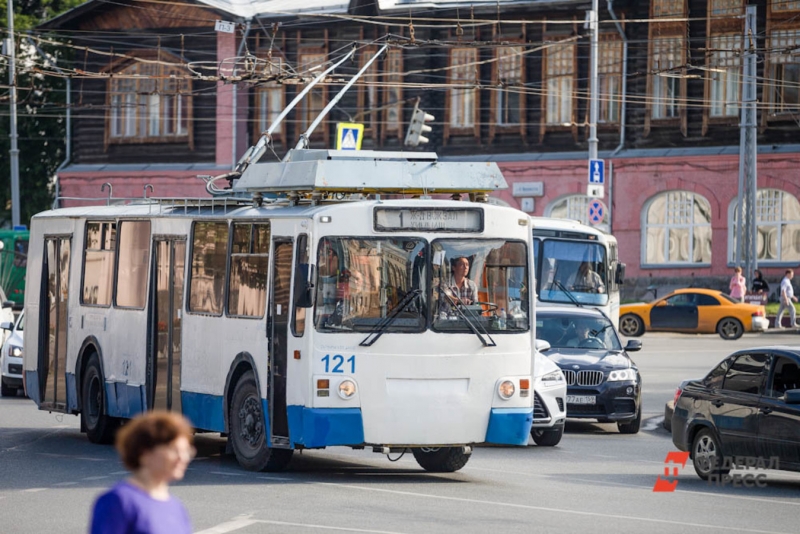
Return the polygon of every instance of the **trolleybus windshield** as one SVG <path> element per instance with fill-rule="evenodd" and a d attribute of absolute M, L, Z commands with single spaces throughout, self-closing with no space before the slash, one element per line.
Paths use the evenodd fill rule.
<path fill-rule="evenodd" d="M 604 245 L 596 242 L 588 241 L 566 241 L 551 239 L 534 239 L 536 261 L 540 266 L 538 281 L 539 287 L 538 295 L 540 301 L 548 302 L 573 303 L 571 297 L 565 293 L 566 288 L 579 303 L 593 305 L 606 305 L 608 301 L 607 259 Z"/>

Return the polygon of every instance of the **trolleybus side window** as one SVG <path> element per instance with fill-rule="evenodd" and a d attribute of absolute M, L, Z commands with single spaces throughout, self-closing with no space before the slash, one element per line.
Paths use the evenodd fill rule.
<path fill-rule="evenodd" d="M 433 329 L 440 331 L 470 331 L 470 323 L 488 331 L 526 331 L 529 327 L 529 314 L 527 280 L 528 274 L 527 250 L 525 243 L 500 240 L 476 240 L 440 239 L 432 242 L 433 266 Z"/>
<path fill-rule="evenodd" d="M 150 248 L 151 238 L 149 221 L 120 221 L 119 226 L 118 246 L 119 250 L 116 287 L 116 306 L 126 308 L 141 309 L 145 307 L 148 290 L 147 286 L 150 255 Z"/>
<path fill-rule="evenodd" d="M 113 281 L 116 239 L 116 222 L 87 222 L 86 224 L 82 290 L 81 295 L 81 303 L 85 305 L 101 306 L 105 307 L 110 306 L 112 301 Z"/>
<path fill-rule="evenodd" d="M 191 265 L 190 291 L 188 308 L 190 312 L 210 314 L 218 316 L 222 314 L 227 261 L 227 255 L 229 227 L 227 222 L 196 222 L 193 227 Z"/>
<path fill-rule="evenodd" d="M 395 237 L 374 239 L 346 238 L 324 238 L 318 248 L 315 308 L 315 325 L 319 331 L 370 331 L 385 318 L 397 314 L 384 331 L 403 332 L 420 332 L 425 328 L 427 311 L 427 283 L 428 247 L 426 241 L 418 238 Z"/>
<path fill-rule="evenodd" d="M 234 223 L 232 245 L 230 260 L 230 274 L 228 292 L 227 313 L 231 316 L 259 318 L 263 317 L 266 304 L 267 286 L 267 275 L 269 263 L 270 231 L 269 222 L 263 223 Z"/>
<path fill-rule="evenodd" d="M 308 237 L 305 233 L 298 236 L 297 243 L 295 277 L 308 276 L 307 267 L 309 262 Z M 306 319 L 306 308 L 297 304 L 298 295 L 294 294 L 294 313 L 292 321 L 292 332 L 295 337 L 301 337 L 304 335 Z M 305 280 L 298 280 L 295 286 L 295 292 L 305 284 Z M 300 268 L 305 265 L 305 269 Z"/>

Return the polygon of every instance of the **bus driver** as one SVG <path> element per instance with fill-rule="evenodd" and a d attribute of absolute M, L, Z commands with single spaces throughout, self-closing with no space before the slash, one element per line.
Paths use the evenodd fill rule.
<path fill-rule="evenodd" d="M 458 257 L 453 260 L 452 267 L 452 277 L 441 287 L 440 304 L 440 313 L 449 314 L 454 305 L 470 305 L 478 301 L 477 295 L 478 293 L 477 285 L 467 277 L 470 267 L 469 259 L 465 257 Z"/>

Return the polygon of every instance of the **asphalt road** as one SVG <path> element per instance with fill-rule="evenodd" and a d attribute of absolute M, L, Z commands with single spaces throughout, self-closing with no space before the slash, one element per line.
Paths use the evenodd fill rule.
<path fill-rule="evenodd" d="M 800 508 L 800 474 L 768 471 L 766 488 L 711 487 L 696 477 L 690 464 L 680 473 L 675 493 L 653 493 L 656 476 L 663 475 L 665 454 L 674 449 L 668 433 L 660 427 L 664 404 L 682 379 L 701 376 L 726 355 L 740 348 L 771 344 L 800 344 L 799 334 L 748 335 L 735 342 L 724 342 L 717 336 L 645 334 L 643 351 L 634 355 L 644 379 L 645 430 L 636 435 L 619 435 L 614 424 L 570 423 L 561 444 L 554 448 L 493 448 L 478 447 L 466 467 L 456 474 L 434 475 L 423 472 L 408 454 L 394 463 L 375 453 L 339 448 L 297 454 L 288 470 L 280 474 L 252 473 L 240 469 L 233 458 L 224 454 L 224 440 L 215 435 L 199 435 L 196 440 L 199 454 L 183 481 L 172 490 L 186 504 L 197 532 L 219 534 L 357 532 L 365 533 L 606 532 L 770 532 L 797 533 Z M 79 431 L 78 418 L 39 412 L 29 400 L 0 398 L 0 533 L 86 532 L 92 499 L 126 474 L 111 447 L 91 445 Z"/>

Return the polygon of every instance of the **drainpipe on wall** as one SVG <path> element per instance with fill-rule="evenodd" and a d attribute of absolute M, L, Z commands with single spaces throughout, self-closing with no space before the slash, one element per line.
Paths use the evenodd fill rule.
<path fill-rule="evenodd" d="M 238 97 L 237 84 L 233 83 L 233 90 L 232 117 L 232 160 L 231 169 L 234 169 L 238 160 L 237 151 L 237 131 L 238 127 L 237 123 L 238 103 Z M 252 18 L 247 20 L 244 34 L 237 53 L 237 58 L 241 56 L 243 50 L 246 44 L 246 40 L 250 31 Z M 235 62 L 230 76 L 235 76 L 236 72 L 236 64 Z"/>
<path fill-rule="evenodd" d="M 613 0 L 607 0 L 607 9 L 622 39 L 623 43 L 622 72 L 622 87 L 620 117 L 620 141 L 618 146 L 611 154 L 612 157 L 624 148 L 625 143 L 626 123 L 626 107 L 627 85 L 627 69 L 628 47 L 628 40 L 624 31 L 620 24 L 618 19 L 613 9 Z"/>

